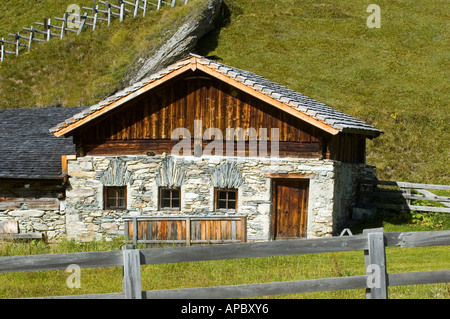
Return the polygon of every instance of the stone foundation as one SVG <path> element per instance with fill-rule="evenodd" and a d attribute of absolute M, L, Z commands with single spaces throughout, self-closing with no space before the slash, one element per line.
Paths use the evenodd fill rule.
<path fill-rule="evenodd" d="M 66 221 L 64 208 L 58 210 L 42 210 L 22 209 L 0 212 L 0 220 L 11 221 L 17 222 L 17 230 L 11 231 L 7 231 L 7 233 L 44 233 L 46 240 L 51 242 L 60 240 L 66 237 Z"/>

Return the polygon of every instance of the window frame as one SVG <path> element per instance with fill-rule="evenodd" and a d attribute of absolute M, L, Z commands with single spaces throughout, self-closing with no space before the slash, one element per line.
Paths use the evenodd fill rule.
<path fill-rule="evenodd" d="M 127 195 L 127 186 L 104 186 L 104 194 L 103 198 L 104 202 L 103 208 L 106 210 L 126 210 L 127 208 L 127 204 L 128 200 Z M 109 195 L 111 194 L 108 192 L 112 190 L 115 190 L 115 195 L 111 197 Z M 109 203 L 111 199 L 115 201 L 115 205 L 110 206 Z M 123 201 L 123 205 L 117 205 L 121 202 L 119 201 Z"/>
<path fill-rule="evenodd" d="M 180 211 L 181 209 L 181 188 L 177 187 L 169 188 L 171 187 L 159 187 L 158 193 L 159 201 L 159 210 L 163 210 Z M 165 200 L 169 200 L 170 206 L 170 207 L 163 206 L 163 204 Z M 174 200 L 178 200 L 178 207 L 173 207 L 173 202 Z M 170 192 L 170 196 L 167 198 L 168 197 L 163 197 L 165 191 L 166 192 Z M 179 192 L 178 193 L 178 197 L 173 197 L 173 192 L 175 191 Z"/>
<path fill-rule="evenodd" d="M 238 189 L 232 188 L 215 188 L 214 193 L 215 196 L 214 201 L 214 205 L 215 211 L 237 211 L 238 207 Z M 220 198 L 220 193 L 222 192 L 226 192 L 226 197 L 227 198 L 223 199 Z M 221 202 L 225 201 L 225 204 L 226 208 L 220 208 L 219 202 Z M 232 192 L 235 194 L 234 199 L 230 199 L 228 194 Z M 230 208 L 229 206 L 229 202 L 234 202 L 234 208 Z"/>

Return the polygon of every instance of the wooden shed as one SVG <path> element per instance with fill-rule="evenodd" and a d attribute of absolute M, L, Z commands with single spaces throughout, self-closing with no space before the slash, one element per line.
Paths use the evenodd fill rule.
<path fill-rule="evenodd" d="M 237 69 L 196 55 L 182 60 L 58 124 L 50 131 L 57 137 L 72 137 L 77 151 L 67 159 L 69 189 L 66 194 L 67 218 L 66 225 L 69 237 L 91 238 L 123 232 L 123 216 L 158 217 L 165 216 L 220 217 L 237 215 L 246 217 L 246 237 L 250 240 L 267 240 L 332 235 L 350 215 L 359 178 L 374 178 L 374 168 L 365 164 L 366 139 L 376 137 L 382 132 L 363 122 L 292 90 L 249 72 Z"/>
<path fill-rule="evenodd" d="M 64 202 L 65 192 L 64 179 L 61 159 L 63 155 L 75 152 L 75 147 L 71 139 L 58 139 L 49 132 L 49 128 L 76 112 L 79 112 L 86 108 L 50 108 L 29 108 L 7 109 L 0 110 L 0 235 L 14 233 L 14 237 L 30 238 L 29 233 L 40 233 L 44 232 L 51 237 L 56 237 L 61 233 L 65 233 L 65 219 L 61 212 L 61 206 Z M 1 227 L 2 222 L 14 226 L 7 229 Z M 52 221 L 47 224 L 44 220 Z"/>

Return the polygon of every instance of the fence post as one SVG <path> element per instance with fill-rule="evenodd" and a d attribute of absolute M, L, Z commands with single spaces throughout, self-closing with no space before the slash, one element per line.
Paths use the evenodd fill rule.
<path fill-rule="evenodd" d="M 63 39 L 65 32 L 65 30 L 67 26 L 68 13 L 66 12 L 65 12 L 62 19 L 62 26 L 61 28 L 60 39 Z"/>
<path fill-rule="evenodd" d="M 133 17 L 136 18 L 138 11 L 140 3 L 140 0 L 136 0 L 135 5 L 134 11 L 133 13 Z"/>
<path fill-rule="evenodd" d="M 111 5 L 110 3 L 106 1 L 105 4 L 105 9 L 107 12 L 107 21 L 109 27 L 111 23 Z"/>
<path fill-rule="evenodd" d="M 122 247 L 123 251 L 123 259 L 124 263 L 123 276 L 123 291 L 125 295 L 125 299 L 142 299 L 141 277 L 140 266 L 140 253 L 138 249 L 128 249 L 127 245 Z"/>
<path fill-rule="evenodd" d="M 119 0 L 120 12 L 120 22 L 123 22 L 124 21 L 125 11 L 125 3 L 121 0 Z"/>
<path fill-rule="evenodd" d="M 82 32 L 84 27 L 86 23 L 87 17 L 87 11 L 86 13 L 85 11 L 84 16 L 80 16 L 80 20 L 81 18 L 82 20 L 79 27 L 77 34 L 78 35 Z"/>
<path fill-rule="evenodd" d="M 190 217 L 186 217 L 186 244 L 187 246 L 191 246 L 191 219 Z"/>
<path fill-rule="evenodd" d="M 241 238 L 242 242 L 247 242 L 247 217 L 243 216 L 242 218 L 241 216 L 241 228 L 240 230 L 241 234 Z"/>
<path fill-rule="evenodd" d="M 373 229 L 366 229 L 362 232 L 368 235 L 368 250 L 364 251 L 366 275 L 368 275 L 366 293 L 366 299 L 388 299 L 387 286 L 388 286 L 387 279 L 387 275 L 385 251 L 383 228 L 375 228 Z"/>
<path fill-rule="evenodd" d="M 145 17 L 147 9 L 147 1 L 149 0 L 142 0 L 144 1 L 143 6 L 143 17 Z"/>
<path fill-rule="evenodd" d="M 16 39 L 14 40 L 15 46 L 15 53 L 17 57 L 19 54 L 20 40 L 19 33 L 16 33 L 14 37 Z"/>
<path fill-rule="evenodd" d="M 51 19 L 45 19 L 44 26 L 45 31 L 47 32 L 46 36 L 46 40 L 49 41 L 51 40 Z"/>
<path fill-rule="evenodd" d="M 409 197 L 412 193 L 412 189 L 410 188 L 405 188 L 399 187 L 402 192 L 403 196 Z M 412 203 L 411 199 L 410 198 L 406 198 L 408 199 L 405 199 L 406 204 L 403 209 L 403 213 L 405 213 L 409 212 L 409 207 Z"/>
<path fill-rule="evenodd" d="M 136 216 L 134 216 L 133 219 L 133 235 L 132 239 L 134 247 L 136 247 L 138 239 L 138 221 Z"/>
<path fill-rule="evenodd" d="M 93 8 L 93 30 L 97 29 L 96 28 L 96 27 L 98 20 L 98 11 L 99 7 L 97 4 L 97 6 Z"/>
<path fill-rule="evenodd" d="M 4 46 L 4 39 L 3 37 L 1 41 L 0 52 L 0 61 L 3 62 L 4 60 L 5 51 Z"/>

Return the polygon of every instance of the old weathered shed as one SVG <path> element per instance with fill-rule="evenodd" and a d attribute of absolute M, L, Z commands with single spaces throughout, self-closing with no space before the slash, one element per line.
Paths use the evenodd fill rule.
<path fill-rule="evenodd" d="M 350 218 L 359 180 L 375 178 L 375 169 L 365 163 L 366 139 L 377 137 L 381 131 L 355 118 L 255 74 L 193 55 L 84 110 L 58 109 L 60 116 L 71 114 L 49 131 L 57 137 L 74 138 L 72 148 L 66 149 L 68 139 L 58 139 L 66 146 L 58 148 L 58 156 L 64 155 L 61 165 L 67 177 L 65 187 L 64 231 L 67 237 L 87 240 L 133 233 L 151 242 L 163 240 L 192 243 L 215 242 L 232 242 L 236 240 L 271 240 L 332 235 Z M 133 221 L 142 220 L 140 227 L 124 227 L 124 220 Z M 39 146 L 41 154 L 53 153 L 53 147 Z M 42 231 L 49 222 L 42 220 Z"/>
<path fill-rule="evenodd" d="M 140 230 L 140 234 L 150 240 L 156 240 L 160 237 L 185 240 L 190 235 L 185 226 L 161 222 L 161 216 L 181 217 L 242 216 L 246 218 L 246 237 L 250 240 L 263 240 L 321 236 L 336 233 L 343 221 L 350 217 L 359 178 L 374 178 L 374 168 L 365 164 L 365 139 L 377 137 L 381 132 L 372 126 L 294 91 L 249 72 L 241 70 L 198 56 L 193 56 L 174 64 L 142 81 L 71 117 L 50 130 L 57 136 L 73 137 L 77 152 L 68 163 L 69 180 L 72 190 L 67 192 L 67 228 L 69 236 L 79 238 L 95 238 L 101 234 L 109 236 L 122 232 L 122 216 L 159 217 L 159 222 L 152 225 L 153 229 Z M 220 240 L 225 232 L 219 224 L 206 226 L 199 234 L 204 239 Z"/>
<path fill-rule="evenodd" d="M 74 153 L 75 148 L 71 139 L 58 139 L 49 132 L 48 128 L 67 118 L 75 112 L 80 112 L 83 108 L 53 108 L 32 108 L 6 109 L 0 110 L 0 220 L 15 220 L 19 222 L 19 231 L 24 232 L 44 231 L 57 233 L 52 227 L 43 223 L 37 219 L 53 216 L 53 224 L 61 218 L 60 225 L 65 225 L 64 218 L 60 216 L 60 204 L 64 199 L 64 179 L 61 159 L 62 155 Z"/>

